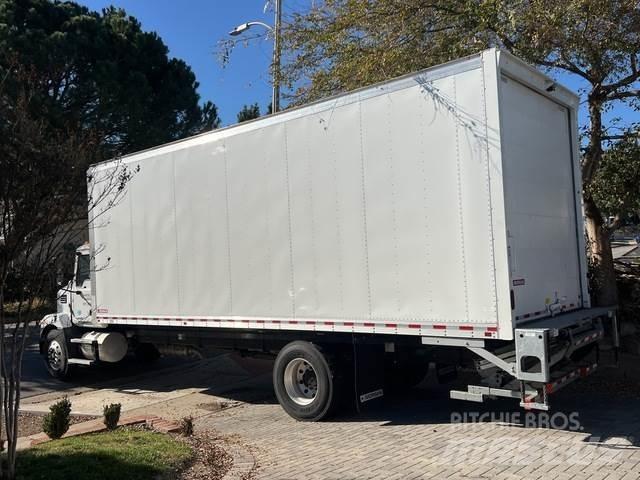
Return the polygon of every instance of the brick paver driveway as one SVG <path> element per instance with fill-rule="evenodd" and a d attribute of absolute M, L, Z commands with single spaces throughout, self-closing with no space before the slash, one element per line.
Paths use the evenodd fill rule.
<path fill-rule="evenodd" d="M 197 425 L 243 441 L 249 445 L 259 467 L 255 476 L 260 479 L 331 479 L 492 478 L 567 479 L 574 478 L 634 480 L 640 478 L 640 400 L 632 397 L 611 399 L 605 392 L 585 395 L 577 388 L 560 392 L 555 399 L 553 412 L 539 413 L 525 412 L 508 400 L 497 400 L 486 405 L 448 400 L 446 387 L 432 386 L 408 392 L 400 397 L 387 400 L 385 407 L 358 414 L 344 414 L 327 423 L 300 423 L 289 418 L 272 399 L 268 387 L 263 387 L 266 403 L 249 403 L 202 418 Z"/>

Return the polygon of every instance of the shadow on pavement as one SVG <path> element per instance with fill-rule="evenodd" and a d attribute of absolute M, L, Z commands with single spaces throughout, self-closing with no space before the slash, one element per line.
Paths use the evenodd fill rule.
<path fill-rule="evenodd" d="M 380 422 L 383 426 L 422 425 L 442 425 L 478 423 L 493 424 L 497 427 L 529 429 L 550 429 L 578 433 L 585 436 L 583 441 L 609 449 L 635 449 L 640 447 L 640 396 L 627 392 L 598 390 L 599 382 L 606 372 L 601 372 L 601 378 L 586 379 L 580 384 L 572 385 L 551 397 L 551 410 L 547 412 L 526 410 L 520 407 L 517 401 L 502 398 L 476 403 L 449 399 L 450 385 L 440 385 L 428 381 L 423 386 L 388 396 L 383 401 L 360 412 L 344 412 L 331 420 L 338 422 Z M 640 393 L 637 383 L 632 379 L 628 379 L 630 386 Z"/>
<path fill-rule="evenodd" d="M 126 381 L 128 378 L 189 363 L 186 359 L 162 358 L 152 364 L 143 364 L 133 358 L 128 357 L 117 364 L 104 364 L 87 368 L 78 367 L 70 381 L 64 381 L 53 378 L 48 374 L 43 361 L 38 352 L 38 347 L 36 343 L 28 348 L 23 361 L 23 372 L 21 386 L 22 398 L 79 387 L 93 387 L 105 383 Z"/>
<path fill-rule="evenodd" d="M 605 448 L 636 448 L 640 446 L 640 383 L 635 376 L 620 375 L 620 371 L 608 370 L 572 385 L 551 397 L 552 410 L 545 412 L 527 411 L 519 407 L 517 400 L 502 399 L 490 400 L 484 403 L 463 402 L 449 399 L 449 391 L 453 385 L 439 385 L 427 379 L 420 387 L 388 395 L 377 403 L 373 402 L 359 413 L 353 408 L 344 408 L 330 421 L 337 422 L 376 422 L 388 427 L 407 425 L 437 425 L 480 423 L 512 428 L 532 428 L 561 430 L 585 435 L 583 442 L 595 443 Z M 80 370 L 72 383 L 64 383 L 48 378 L 39 357 L 38 366 L 45 376 L 38 374 L 37 381 L 29 381 L 28 374 L 22 390 L 28 396 L 32 390 L 39 394 L 43 389 L 60 390 L 76 386 L 99 386 L 128 392 L 170 392 L 177 389 L 202 388 L 201 393 L 234 401 L 252 404 L 277 404 L 271 382 L 271 368 L 274 360 L 242 357 L 236 354 L 220 354 L 215 357 L 198 361 L 164 358 L 151 365 L 142 365 L 133 358 L 116 365 L 106 365 L 99 369 Z M 623 379 L 613 386 L 607 384 L 608 376 L 614 373 Z"/>

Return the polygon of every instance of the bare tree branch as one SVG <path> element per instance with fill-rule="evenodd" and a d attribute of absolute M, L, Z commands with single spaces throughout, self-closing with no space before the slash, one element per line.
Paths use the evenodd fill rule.
<path fill-rule="evenodd" d="M 3 427 L 8 441 L 4 473 L 0 468 L 0 478 L 13 478 L 15 473 L 17 422 L 20 400 L 22 361 L 31 324 L 38 318 L 42 298 L 51 295 L 56 288 L 48 274 L 59 264 L 66 244 L 77 244 L 89 221 L 86 212 L 92 212 L 91 218 L 99 219 L 126 194 L 126 186 L 133 173 L 127 166 L 116 160 L 112 169 L 102 171 L 99 178 L 92 178 L 91 189 L 87 192 L 87 166 L 101 157 L 101 136 L 94 132 L 84 130 L 78 123 L 53 121 L 41 99 L 40 77 L 33 71 L 19 64 L 14 64 L 0 85 L 0 148 L 3 154 L 0 158 L 0 291 L 0 397 L 3 421 L 0 425 L 0 434 Z M 6 304 L 10 299 L 15 305 L 12 318 L 8 318 Z M 101 211 L 93 212 L 99 203 Z"/>
<path fill-rule="evenodd" d="M 637 80 L 640 79 L 640 72 L 637 67 L 637 61 L 636 54 L 630 54 L 630 67 L 631 73 L 616 82 L 602 86 L 603 90 L 607 92 L 614 92 L 620 88 L 630 85 Z"/>
<path fill-rule="evenodd" d="M 620 100 L 628 98 L 640 98 L 640 89 L 636 89 L 632 90 L 620 91 L 615 91 L 608 94 L 607 97 L 608 100 Z"/>

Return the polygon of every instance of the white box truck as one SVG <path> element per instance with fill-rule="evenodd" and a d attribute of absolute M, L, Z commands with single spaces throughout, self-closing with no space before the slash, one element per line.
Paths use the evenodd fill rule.
<path fill-rule="evenodd" d="M 130 350 L 147 357 L 159 350 L 218 347 L 276 355 L 273 376 L 275 393 L 283 408 L 296 419 L 317 420 L 326 416 L 345 395 L 360 403 L 383 395 L 390 382 L 409 383 L 419 380 L 431 363 L 443 379 L 460 367 L 471 366 L 478 372 L 478 384 L 450 394 L 454 398 L 479 401 L 496 396 L 514 397 L 529 408 L 548 409 L 548 394 L 595 368 L 593 356 L 610 320 L 615 327 L 615 311 L 610 308 L 590 308 L 584 243 L 577 124 L 578 97 L 532 67 L 502 51 L 491 49 L 476 55 L 263 118 L 206 133 L 92 166 L 88 175 L 93 184 L 123 164 L 136 171 L 119 203 L 105 201 L 90 212 L 90 244 L 78 249 L 76 277 L 60 292 L 58 313 L 43 318 L 41 349 L 51 374 L 66 377 L 74 366 L 121 359 Z"/>

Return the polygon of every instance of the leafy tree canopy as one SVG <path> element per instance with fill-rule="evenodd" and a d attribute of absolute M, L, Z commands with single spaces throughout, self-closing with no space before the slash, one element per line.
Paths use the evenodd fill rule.
<path fill-rule="evenodd" d="M 601 286 L 594 298 L 599 305 L 616 303 L 613 263 L 609 246 L 610 228 L 605 223 L 590 185 L 599 171 L 605 151 L 614 142 L 638 137 L 638 122 L 617 120 L 605 124 L 604 113 L 625 102 L 633 109 L 640 109 L 640 5 L 637 0 L 326 0 L 313 3 L 309 10 L 290 15 L 283 35 L 288 60 L 281 73 L 281 83 L 289 88 L 292 104 L 306 102 L 424 68 L 493 46 L 501 47 L 553 73 L 560 71 L 578 76 L 586 86 L 582 94 L 589 113 L 589 121 L 584 131 L 585 147 L 582 162 L 586 223 L 592 263 Z M 617 208 L 630 202 L 600 184 L 598 197 L 606 208 Z M 627 144 L 615 147 L 606 162 L 617 162 L 630 151 Z M 614 210 L 606 212 L 617 216 L 622 211 Z"/>
<path fill-rule="evenodd" d="M 140 23 L 123 10 L 110 7 L 100 13 L 91 11 L 75 3 L 44 0 L 0 0 L 0 69 L 5 70 L 14 62 L 31 66 L 42 80 L 43 100 L 51 104 L 47 110 L 56 116 L 78 122 L 86 128 L 100 132 L 104 139 L 103 146 L 113 153 L 125 153 L 156 145 L 216 127 L 220 124 L 216 108 L 211 102 L 199 105 L 198 84 L 190 67 L 182 61 L 168 56 L 168 49 L 156 33 L 142 31 Z"/>
<path fill-rule="evenodd" d="M 605 212 L 615 212 L 614 222 L 619 223 L 628 218 L 637 216 L 640 212 L 640 147 L 636 140 L 628 140 L 617 142 L 604 153 L 600 166 L 589 187 L 592 195 L 601 209 Z"/>
<path fill-rule="evenodd" d="M 288 51 L 288 61 L 283 69 L 282 78 L 293 89 L 293 101 L 306 102 L 404 74 L 467 55 L 492 46 L 502 47 L 531 62 L 546 67 L 562 69 L 580 76 L 588 81 L 618 87 L 629 87 L 638 79 L 636 65 L 640 44 L 640 8 L 636 0 L 569 0 L 561 2 L 553 0 L 324 0 L 306 11 L 290 15 L 284 34 L 285 45 Z"/>

